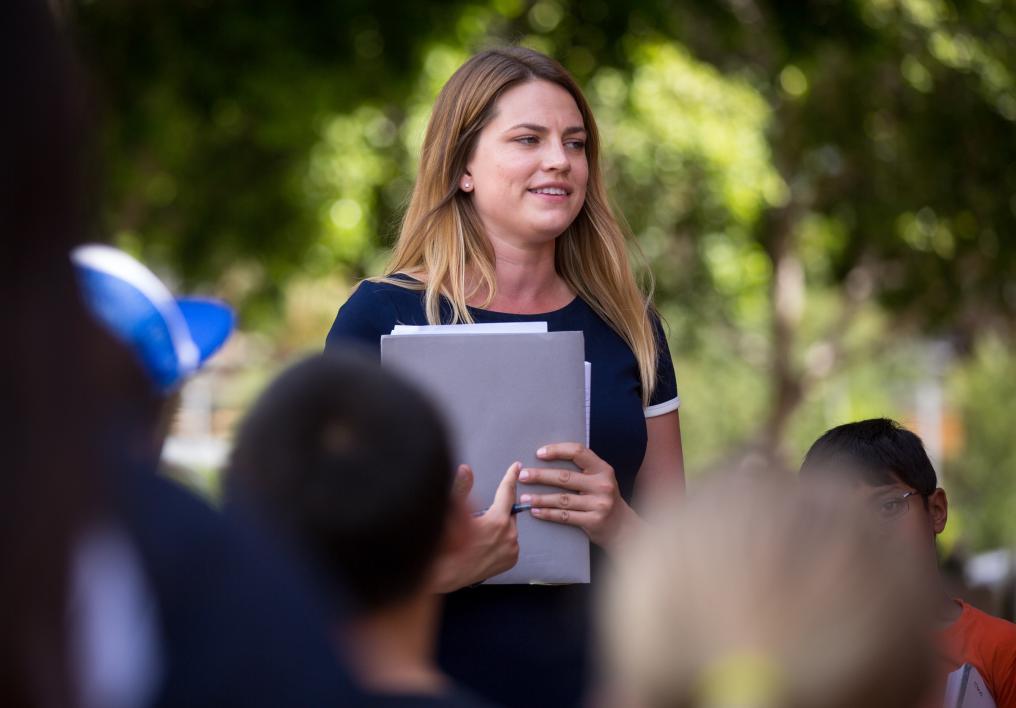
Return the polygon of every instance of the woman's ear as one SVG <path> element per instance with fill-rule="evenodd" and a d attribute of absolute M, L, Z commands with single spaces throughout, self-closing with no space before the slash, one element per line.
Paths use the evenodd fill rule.
<path fill-rule="evenodd" d="M 462 191 L 467 192 L 471 192 L 474 186 L 472 176 L 467 169 L 460 178 L 459 184 Z"/>
<path fill-rule="evenodd" d="M 928 511 L 932 524 L 933 530 L 936 535 L 941 534 L 946 525 L 948 517 L 948 501 L 945 491 L 941 488 L 936 488 L 934 492 L 928 497 Z"/>

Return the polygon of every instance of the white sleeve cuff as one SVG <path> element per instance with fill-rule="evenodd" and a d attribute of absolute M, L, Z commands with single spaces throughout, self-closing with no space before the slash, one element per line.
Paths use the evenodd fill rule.
<path fill-rule="evenodd" d="M 644 414 L 646 418 L 656 417 L 676 410 L 680 407 L 680 400 L 679 396 L 675 396 L 674 398 L 664 402 L 650 406 L 644 409 Z"/>

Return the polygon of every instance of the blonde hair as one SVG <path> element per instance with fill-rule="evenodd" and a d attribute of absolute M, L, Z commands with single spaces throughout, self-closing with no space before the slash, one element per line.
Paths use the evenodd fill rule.
<path fill-rule="evenodd" d="M 480 287 L 487 297 L 482 306 L 488 307 L 496 292 L 494 255 L 470 196 L 459 189 L 459 179 L 465 171 L 481 131 L 494 116 L 497 99 L 512 86 L 539 79 L 557 84 L 569 92 L 581 113 L 587 134 L 586 150 L 589 172 L 585 201 L 576 219 L 556 240 L 556 269 L 565 282 L 628 344 L 638 362 L 644 406 L 648 404 L 655 385 L 658 345 L 649 314 L 651 293 L 642 293 L 631 269 L 627 249 L 628 234 L 610 209 L 599 165 L 599 137 L 591 110 L 576 82 L 558 62 L 535 51 L 519 47 L 487 50 L 472 57 L 449 79 L 438 96 L 425 135 L 417 180 L 385 276 L 373 280 L 425 291 L 425 312 L 429 323 L 441 323 L 441 297 L 445 298 L 451 306 L 452 322 L 473 322 L 466 302 Z M 411 274 L 426 273 L 425 284 L 392 277 L 397 273 Z M 467 293 L 466 279 L 471 272 L 480 276 Z"/>
<path fill-rule="evenodd" d="M 607 667 L 622 702 L 645 708 L 704 708 L 715 705 L 754 708 L 905 708 L 922 704 L 934 658 L 930 640 L 931 611 L 913 555 L 886 542 L 841 492 L 740 474 L 711 479 L 657 524 L 650 518 L 649 532 L 619 559 L 619 570 L 608 585 L 605 613 Z"/>

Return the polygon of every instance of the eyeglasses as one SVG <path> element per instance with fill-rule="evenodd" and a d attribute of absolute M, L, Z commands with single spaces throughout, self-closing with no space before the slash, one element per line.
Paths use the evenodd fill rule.
<path fill-rule="evenodd" d="M 920 493 L 916 491 L 909 491 L 901 496 L 887 499 L 883 499 L 878 502 L 875 508 L 876 515 L 880 521 L 888 523 L 895 521 L 906 514 L 910 507 L 910 498 Z"/>

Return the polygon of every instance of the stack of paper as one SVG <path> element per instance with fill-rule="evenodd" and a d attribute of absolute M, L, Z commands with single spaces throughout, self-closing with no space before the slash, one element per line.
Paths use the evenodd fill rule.
<path fill-rule="evenodd" d="M 522 323 L 396 327 L 392 334 L 381 338 L 382 362 L 422 388 L 440 408 L 450 429 L 455 462 L 471 465 L 475 480 L 470 502 L 478 509 L 487 509 L 507 468 L 517 459 L 526 467 L 562 467 L 575 469 L 571 463 L 540 461 L 535 454 L 539 446 L 559 442 L 588 440 L 588 366 L 584 362 L 584 340 L 581 332 L 547 332 L 546 323 Z M 541 584 L 582 583 L 589 582 L 589 548 L 587 536 L 578 528 L 536 519 L 526 512 L 518 515 L 520 559 L 514 568 L 486 582 L 501 584 Z M 561 489 L 527 484 L 518 492 L 555 493 Z"/>

